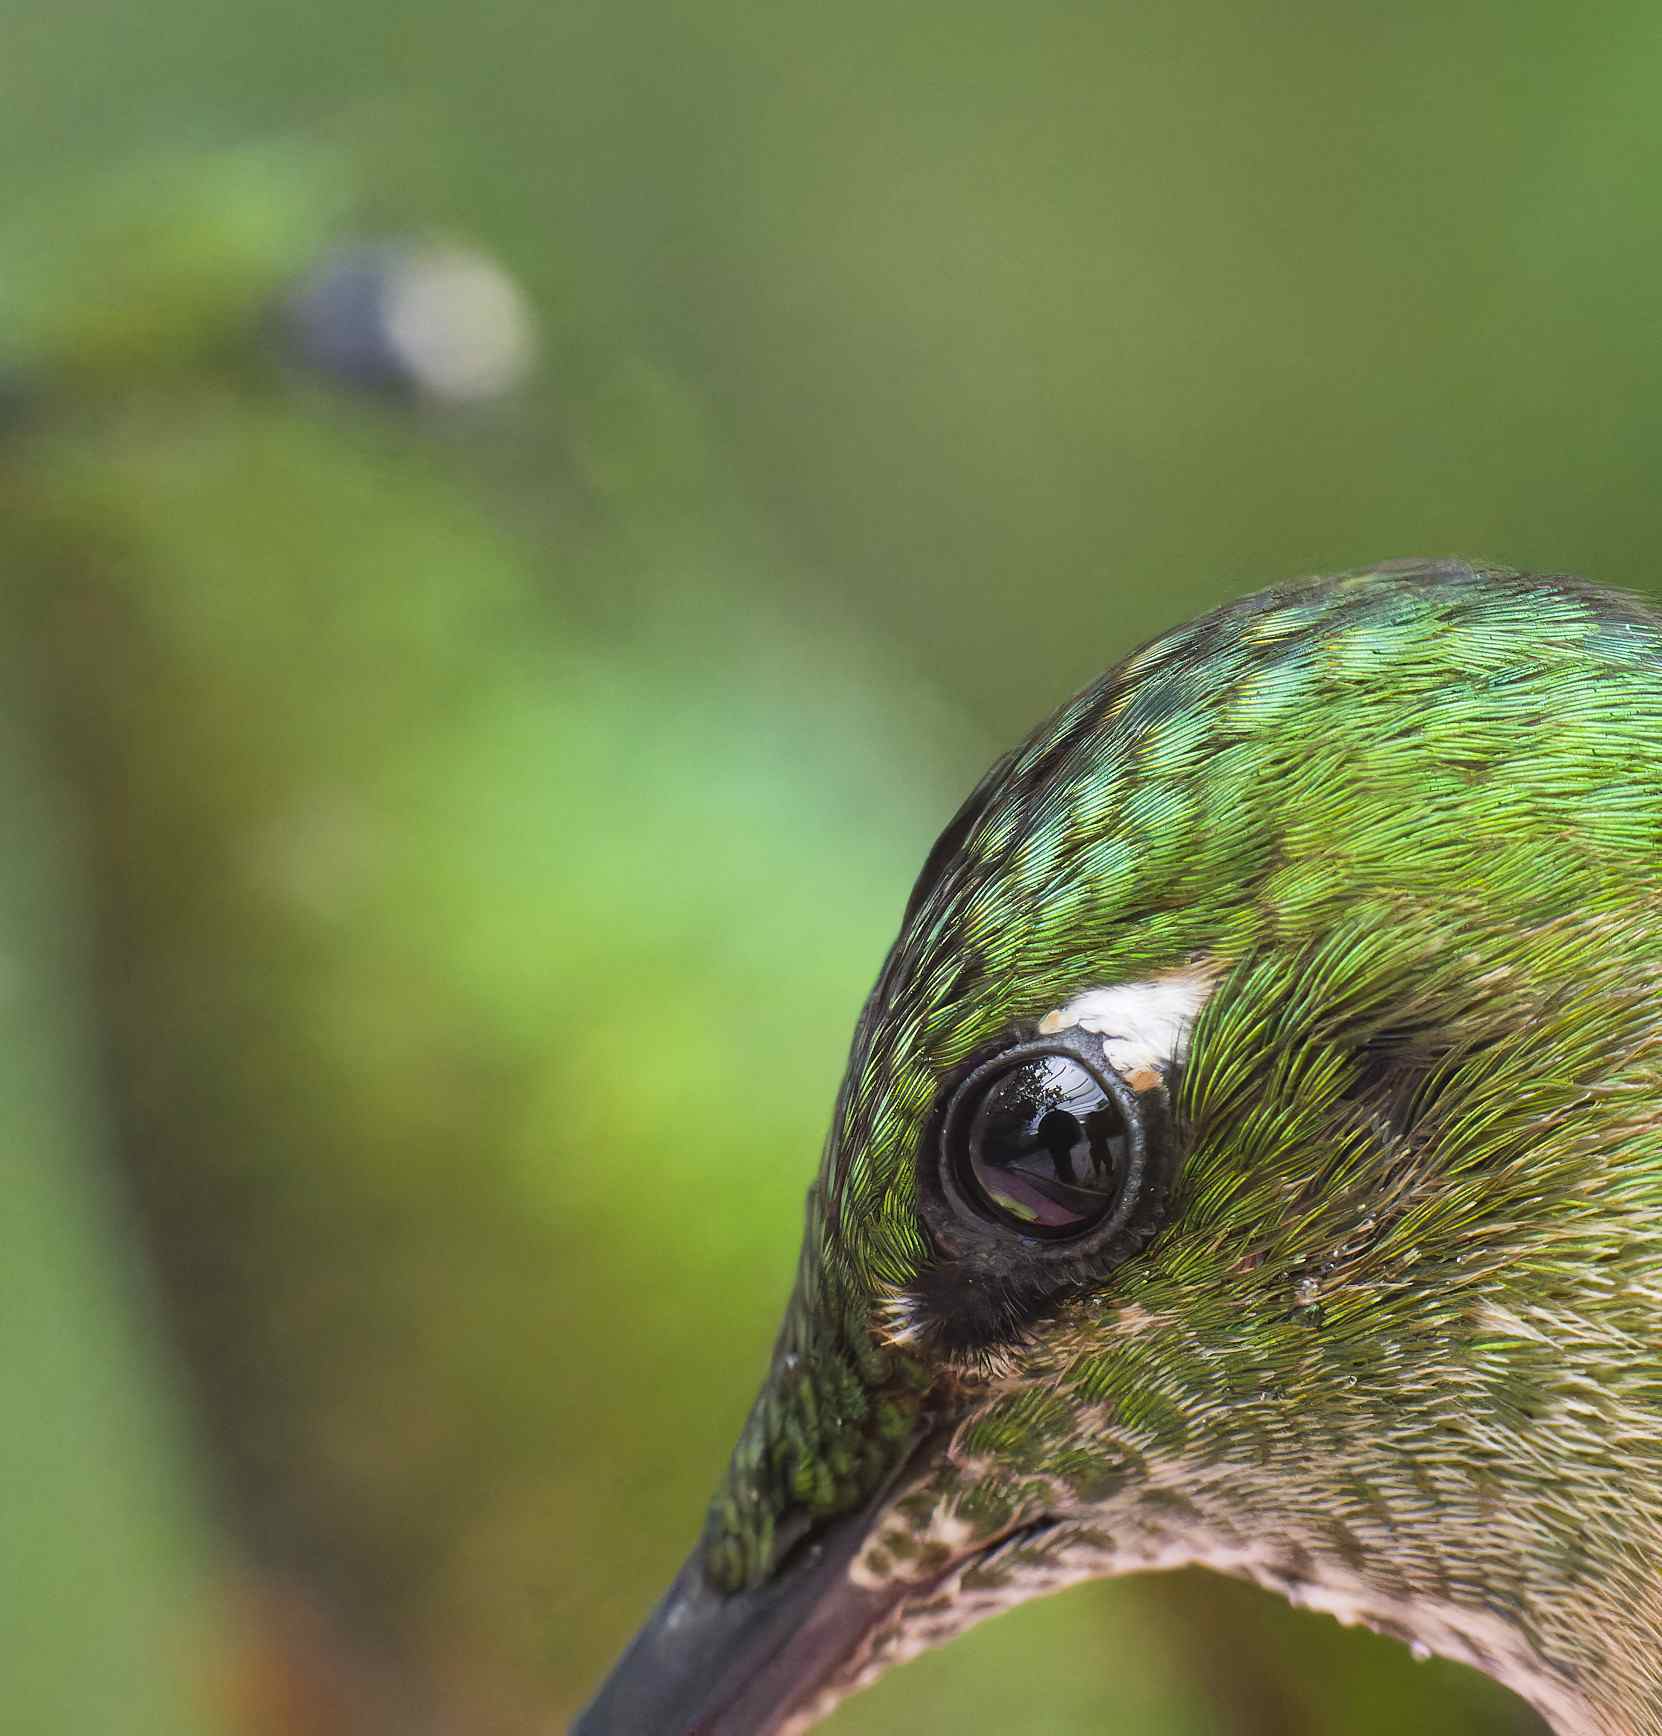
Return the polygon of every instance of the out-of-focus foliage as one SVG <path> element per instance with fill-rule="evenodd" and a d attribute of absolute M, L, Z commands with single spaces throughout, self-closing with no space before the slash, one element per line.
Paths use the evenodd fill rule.
<path fill-rule="evenodd" d="M 7 1585 L 45 1633 L 169 1694 L 164 1609 L 190 1617 L 211 1514 L 244 1583 L 220 1611 L 241 1729 L 545 1729 L 576 1708 L 685 1549 L 763 1362 L 848 1031 L 930 836 L 997 748 L 1143 632 L 1248 582 L 1393 553 L 1456 548 L 1640 583 L 1655 536 L 1662 335 L 1647 298 L 1662 247 L 1650 210 L 1662 49 L 1650 7 L 1614 7 L 1577 33 L 1548 6 L 1111 10 L 1044 5 L 588 7 L 54 5 L 13 8 L 0 80 L 0 522 L 7 712 L 61 779 L 76 928 L 93 975 L 71 1107 L 114 1148 L 27 1156 L 126 1190 L 189 1381 L 197 1460 L 143 1421 L 174 1394 L 134 1304 L 116 1430 L 75 1408 L 121 1327 L 105 1218 L 60 1201 L 49 1233 L 18 1212 L 0 1234 L 32 1243 L 79 1306 L 26 1346 L 57 1380 L 74 1455 L 27 1447 L 48 1407 L 16 1381 L 6 1431 L 40 1470 L 0 1491 L 0 1525 L 57 1515 L 50 1572 Z M 1531 1727 L 1498 1690 L 1212 1579 L 1092 1587 L 1004 1620 L 891 1678 L 840 1715 L 842 1730 L 1497 1731 Z M 544 322 L 545 370 L 513 404 L 447 415 L 331 392 L 274 353 L 269 303 L 333 238 L 461 234 L 511 261 Z M 151 1514 L 101 1551 L 108 1641 L 62 1612 L 101 1512 Z M 54 981 L 15 1008 L 73 1006 L 70 965 L 43 954 Z M 173 1503 L 199 1462 L 197 1520 Z"/>

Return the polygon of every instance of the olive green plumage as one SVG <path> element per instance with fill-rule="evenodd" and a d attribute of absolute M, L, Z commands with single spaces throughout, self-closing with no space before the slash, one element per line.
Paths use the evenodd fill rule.
<path fill-rule="evenodd" d="M 1662 1732 L 1662 756 L 1662 626 L 1636 603 L 1571 582 L 1444 564 L 1405 564 L 1253 596 L 1154 641 L 1071 702 L 983 781 L 931 857 L 859 1028 L 809 1215 L 801 1272 L 773 1368 L 710 1517 L 703 1564 L 724 1593 L 789 1575 L 836 1515 L 862 1510 L 849 1573 L 883 1608 L 777 1727 L 794 1728 L 879 1668 L 1009 1602 L 1085 1575 L 1199 1559 L 1480 1665 L 1522 1690 L 1564 1731 Z M 1175 972 L 1208 985 L 1185 1056 L 1168 1080 L 1176 1191 L 1150 1242 L 1111 1262 L 1065 1250 L 986 1280 L 919 1200 L 945 1085 L 972 1055 L 1093 987 L 1159 982 Z"/>

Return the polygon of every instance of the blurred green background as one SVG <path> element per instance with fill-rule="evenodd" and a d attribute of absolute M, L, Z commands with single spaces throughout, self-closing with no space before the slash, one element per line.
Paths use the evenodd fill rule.
<path fill-rule="evenodd" d="M 0 1610 L 9 1731 L 517 1733 L 563 1727 L 683 1555 L 764 1363 L 849 1030 L 929 840 L 985 763 L 1055 703 L 1150 631 L 1258 582 L 1395 555 L 1459 551 L 1646 588 L 1661 517 L 1662 25 L 1654 5 L 980 4 L 441 4 L 12 0 L 0 56 L 0 789 L 11 825 L 0 874 L 0 1096 L 9 1202 L 1 1224 Z M 848 1704 L 831 1728 L 851 1732 L 1524 1732 L 1538 1726 L 1497 1688 L 1214 1578 L 1177 1575 L 1085 1589 L 999 1620 Z M 281 353 L 269 306 L 334 246 L 398 235 L 481 246 L 517 278 L 540 333 L 539 361 L 515 392 L 484 406 L 332 386 Z"/>

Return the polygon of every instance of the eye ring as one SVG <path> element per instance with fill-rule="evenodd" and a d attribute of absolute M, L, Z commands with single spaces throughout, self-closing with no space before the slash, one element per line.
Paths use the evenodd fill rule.
<path fill-rule="evenodd" d="M 1100 1036 L 1078 1029 L 1015 1042 L 980 1062 L 959 1080 L 944 1108 L 938 1144 L 940 1190 L 963 1226 L 1034 1250 L 1077 1253 L 1082 1243 L 1098 1244 L 1116 1237 L 1144 1206 L 1150 1141 L 1145 1108 L 1137 1093 L 1105 1062 Z"/>

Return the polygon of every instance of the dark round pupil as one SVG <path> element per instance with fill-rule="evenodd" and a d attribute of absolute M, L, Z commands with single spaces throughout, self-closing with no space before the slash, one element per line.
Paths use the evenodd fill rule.
<path fill-rule="evenodd" d="M 989 1084 L 975 1109 L 968 1133 L 967 1166 L 976 1189 L 993 1210 L 1031 1232 L 1057 1234 L 1075 1231 L 1104 1215 L 1113 1206 L 1125 1169 L 1128 1133 L 1115 1101 L 1081 1064 L 1063 1055 L 1049 1055 L 1026 1060 Z"/>

